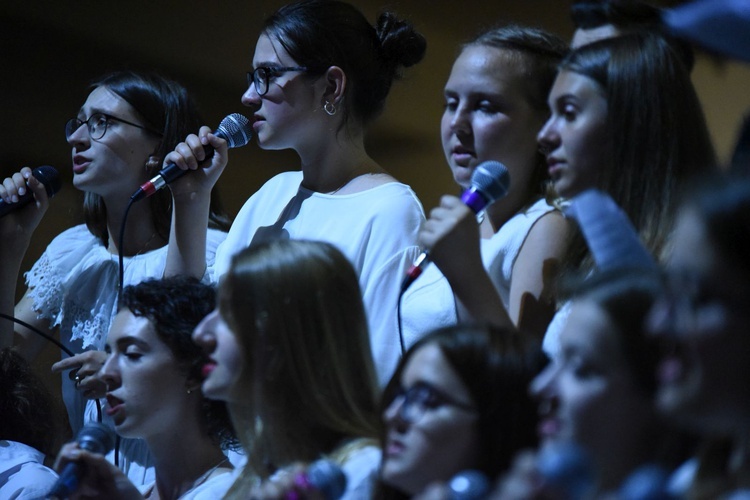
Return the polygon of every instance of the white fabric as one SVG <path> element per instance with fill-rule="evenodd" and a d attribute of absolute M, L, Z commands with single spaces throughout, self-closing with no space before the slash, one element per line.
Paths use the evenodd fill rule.
<path fill-rule="evenodd" d="M 571 311 L 571 301 L 565 301 L 555 314 L 546 331 L 543 340 L 542 347 L 544 352 L 551 359 L 559 359 L 561 349 L 560 342 L 560 335 L 566 324 Z"/>
<path fill-rule="evenodd" d="M 314 192 L 301 187 L 302 172 L 286 172 L 273 177 L 245 203 L 236 218 L 227 238 L 217 251 L 215 268 L 211 269 L 215 281 L 228 270 L 233 255 L 252 244 L 271 239 L 304 239 L 325 241 L 334 245 L 349 259 L 358 275 L 369 323 L 372 350 L 381 386 L 387 382 L 400 356 L 396 312 L 400 284 L 407 270 L 420 251 L 417 245 L 417 235 L 424 216 L 421 204 L 411 189 L 404 184 L 393 182 L 357 193 L 345 195 L 331 195 Z"/>
<path fill-rule="evenodd" d="M 231 470 L 212 477 L 196 487 L 186 492 L 177 499 L 179 500 L 214 500 L 222 498 L 226 493 L 233 483 L 236 477 Z M 155 484 L 155 480 L 139 488 L 141 494 L 147 497 L 152 495 Z"/>
<path fill-rule="evenodd" d="M 90 233 L 84 224 L 66 230 L 55 238 L 25 277 L 34 308 L 40 317 L 50 321 L 50 329 L 59 326 L 61 343 L 76 354 L 92 349 L 103 350 L 107 334 L 117 310 L 117 297 L 119 281 L 119 265 L 117 256 L 109 253 L 101 241 Z M 124 286 L 135 284 L 150 278 L 163 277 L 166 262 L 167 246 L 158 249 L 124 259 Z M 138 440 L 122 439 L 119 456 L 120 467 L 137 486 L 153 479 L 153 471 L 145 444 Z M 66 372 L 62 377 L 62 393 L 73 433 L 77 434 L 84 422 L 98 419 L 95 401 L 85 400 Z M 208 229 L 206 258 L 209 265 L 213 265 L 217 245 L 226 238 L 226 233 Z M 109 422 L 105 414 L 102 420 Z"/>
<path fill-rule="evenodd" d="M 57 480 L 58 476 L 53 470 L 43 465 L 44 455 L 39 451 L 24 444 L 12 441 L 0 440 L 0 499 L 7 500 L 27 500 L 45 498 Z"/>
<path fill-rule="evenodd" d="M 431 263 L 405 293 L 402 299 L 402 321 L 405 343 L 407 348 L 426 334 L 437 328 L 456 324 L 458 320 L 455 299 L 450 285 L 437 266 Z M 544 215 L 554 210 L 544 199 L 540 199 L 526 210 L 517 214 L 506 222 L 490 239 L 481 239 L 480 248 L 482 261 L 499 293 L 505 307 L 509 307 L 512 272 L 520 250 L 534 224 Z"/>
<path fill-rule="evenodd" d="M 376 446 L 366 446 L 352 453 L 342 465 L 342 469 L 347 479 L 347 488 L 340 500 L 357 500 L 371 498 L 378 475 L 382 456 L 380 448 Z"/>

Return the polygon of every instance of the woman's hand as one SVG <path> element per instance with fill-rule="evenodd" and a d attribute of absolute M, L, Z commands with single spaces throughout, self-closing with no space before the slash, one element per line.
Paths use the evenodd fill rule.
<path fill-rule="evenodd" d="M 39 224 L 49 205 L 49 199 L 44 185 L 32 175 L 32 171 L 30 167 L 25 167 L 5 179 L 0 186 L 0 197 L 5 204 L 12 205 L 18 202 L 19 198 L 31 190 L 34 196 L 34 202 L 16 209 L 0 218 L 0 236 L 4 247 L 11 246 L 19 251 L 25 252 L 33 232 Z"/>
<path fill-rule="evenodd" d="M 86 398 L 91 399 L 97 399 L 105 396 L 107 388 L 105 383 L 99 378 L 98 373 L 100 369 L 104 364 L 108 355 L 104 351 L 90 350 L 62 360 L 52 365 L 52 372 L 61 372 L 69 369 L 73 370 L 70 375 L 72 379 L 76 381 L 76 388 L 81 391 Z"/>
<path fill-rule="evenodd" d="M 297 464 L 279 471 L 269 479 L 265 480 L 251 492 L 250 498 L 257 500 L 326 500 L 322 493 L 310 485 L 307 479 L 306 472 L 307 468 L 301 464 Z"/>
<path fill-rule="evenodd" d="M 85 499 L 104 498 L 118 500 L 144 498 L 138 490 L 120 470 L 106 460 L 104 456 L 86 451 L 80 448 L 76 442 L 66 444 L 62 447 L 55 462 L 54 469 L 61 474 L 66 465 L 72 462 L 80 464 L 81 475 L 78 488 L 74 491 L 70 498 L 75 499 Z"/>
<path fill-rule="evenodd" d="M 197 135 L 191 134 L 164 158 L 164 166 L 172 163 L 184 170 L 195 170 L 195 171 L 176 180 L 169 185 L 176 199 L 183 195 L 191 195 L 199 191 L 207 193 L 211 191 L 228 162 L 228 148 L 226 140 L 220 138 L 212 133 L 210 128 L 202 126 Z M 211 146 L 214 150 L 213 156 L 209 157 L 206 153 L 205 146 Z"/>
<path fill-rule="evenodd" d="M 479 257 L 479 244 L 480 236 L 475 214 L 456 196 L 446 195 L 441 198 L 440 205 L 432 210 L 429 218 L 423 225 L 418 236 L 420 245 L 428 251 L 431 259 L 450 280 L 453 271 L 460 272 L 462 264 L 468 256 Z"/>

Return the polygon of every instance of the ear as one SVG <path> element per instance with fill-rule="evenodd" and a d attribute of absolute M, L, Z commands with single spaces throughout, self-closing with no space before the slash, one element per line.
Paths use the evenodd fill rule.
<path fill-rule="evenodd" d="M 323 96 L 323 101 L 331 103 L 335 105 L 339 104 L 343 98 L 346 89 L 347 81 L 345 72 L 339 66 L 331 66 L 326 71 L 324 75 L 326 85 Z"/>

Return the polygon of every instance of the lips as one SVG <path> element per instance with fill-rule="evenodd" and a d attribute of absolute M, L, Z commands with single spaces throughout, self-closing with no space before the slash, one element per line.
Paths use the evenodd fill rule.
<path fill-rule="evenodd" d="M 474 152 L 464 147 L 459 145 L 454 147 L 451 151 L 451 157 L 456 164 L 462 166 L 468 166 L 468 164 L 475 156 Z"/>
<path fill-rule="evenodd" d="M 403 443 L 395 439 L 392 438 L 387 441 L 386 449 L 385 447 L 385 453 L 386 457 L 392 457 L 400 454 L 404 451 L 405 447 Z"/>
<path fill-rule="evenodd" d="M 90 163 L 89 159 L 81 155 L 75 155 L 73 158 L 73 170 L 74 174 L 78 174 L 83 172 L 87 168 Z"/>
<path fill-rule="evenodd" d="M 106 412 L 108 416 L 112 416 L 120 412 L 123 408 L 124 401 L 110 394 L 106 395 L 107 404 L 108 408 L 107 408 Z"/>
<path fill-rule="evenodd" d="M 213 372 L 217 365 L 215 361 L 210 361 L 203 365 L 203 366 L 201 370 L 201 373 L 204 379 L 206 378 Z"/>
<path fill-rule="evenodd" d="M 538 425 L 538 434 L 540 438 L 545 439 L 553 438 L 557 436 L 560 432 L 562 426 L 560 422 L 557 418 L 550 417 L 541 419 Z"/>

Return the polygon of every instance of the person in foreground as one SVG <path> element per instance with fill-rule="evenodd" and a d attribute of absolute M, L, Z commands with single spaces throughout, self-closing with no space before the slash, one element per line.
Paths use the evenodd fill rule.
<path fill-rule="evenodd" d="M 747 331 L 750 290 L 750 269 L 747 258 L 750 240 L 750 181 L 741 177 L 701 179 L 685 197 L 672 240 L 674 251 L 668 263 L 666 292 L 655 306 L 650 317 L 649 327 L 662 346 L 657 401 L 659 408 L 674 421 L 706 438 L 704 450 L 698 455 L 697 468 L 682 492 L 686 498 L 746 498 L 750 492 L 750 439 L 750 398 L 746 382 L 750 376 L 750 338 Z"/>
<path fill-rule="evenodd" d="M 356 274 L 347 259 L 330 243 L 302 240 L 276 240 L 254 245 L 236 254 L 228 271 L 220 281 L 217 308 L 195 329 L 194 338 L 210 359 L 203 369 L 206 376 L 202 386 L 207 397 L 226 401 L 239 438 L 247 455 L 247 464 L 229 479 L 225 478 L 223 488 L 214 492 L 218 497 L 226 492 L 226 498 L 275 498 L 281 485 L 291 485 L 296 466 L 327 457 L 342 468 L 347 479 L 345 499 L 367 498 L 380 460 L 377 438 L 378 420 L 377 412 L 378 386 L 372 361 L 365 315 Z"/>
<path fill-rule="evenodd" d="M 531 384 L 531 393 L 539 402 L 540 451 L 521 454 L 517 459 L 513 471 L 501 482 L 496 498 L 546 498 L 544 494 L 562 494 L 563 498 L 631 498 L 624 494 L 630 480 L 643 482 L 644 477 L 659 478 L 653 486 L 665 499 L 668 474 L 689 454 L 692 441 L 659 413 L 654 400 L 657 388 L 658 344 L 646 333 L 646 319 L 654 302 L 661 292 L 661 278 L 653 269 L 638 269 L 623 267 L 596 275 L 583 282 L 573 296 L 570 317 L 560 337 L 561 353 Z"/>
<path fill-rule="evenodd" d="M 200 347 L 193 343 L 191 336 L 194 329 L 212 309 L 216 294 L 212 286 L 200 283 L 197 279 L 178 276 L 162 280 L 150 280 L 125 288 L 120 307 L 107 338 L 106 348 L 107 358 L 98 375 L 107 388 L 105 413 L 113 419 L 116 431 L 119 436 L 144 439 L 154 460 L 155 481 L 139 488 L 103 457 L 79 448 L 77 442 L 66 444 L 61 451 L 55 467 L 60 471 L 70 460 L 85 463 L 85 472 L 74 498 L 97 498 L 210 499 L 214 481 L 233 470 L 222 448 L 232 447 L 235 440 L 225 403 L 207 400 L 201 391 L 202 369 L 208 359 Z"/>
<path fill-rule="evenodd" d="M 522 449 L 536 445 L 536 406 L 526 390 L 530 382 L 542 369 L 548 360 L 537 343 L 511 330 L 499 330 L 487 327 L 459 325 L 434 331 L 422 338 L 406 352 L 383 395 L 381 406 L 384 428 L 382 437 L 383 455 L 379 484 L 373 495 L 376 499 L 408 498 L 421 492 L 434 483 L 446 482 L 458 473 L 468 470 L 476 470 L 492 481 L 509 467 L 515 454 Z"/>

